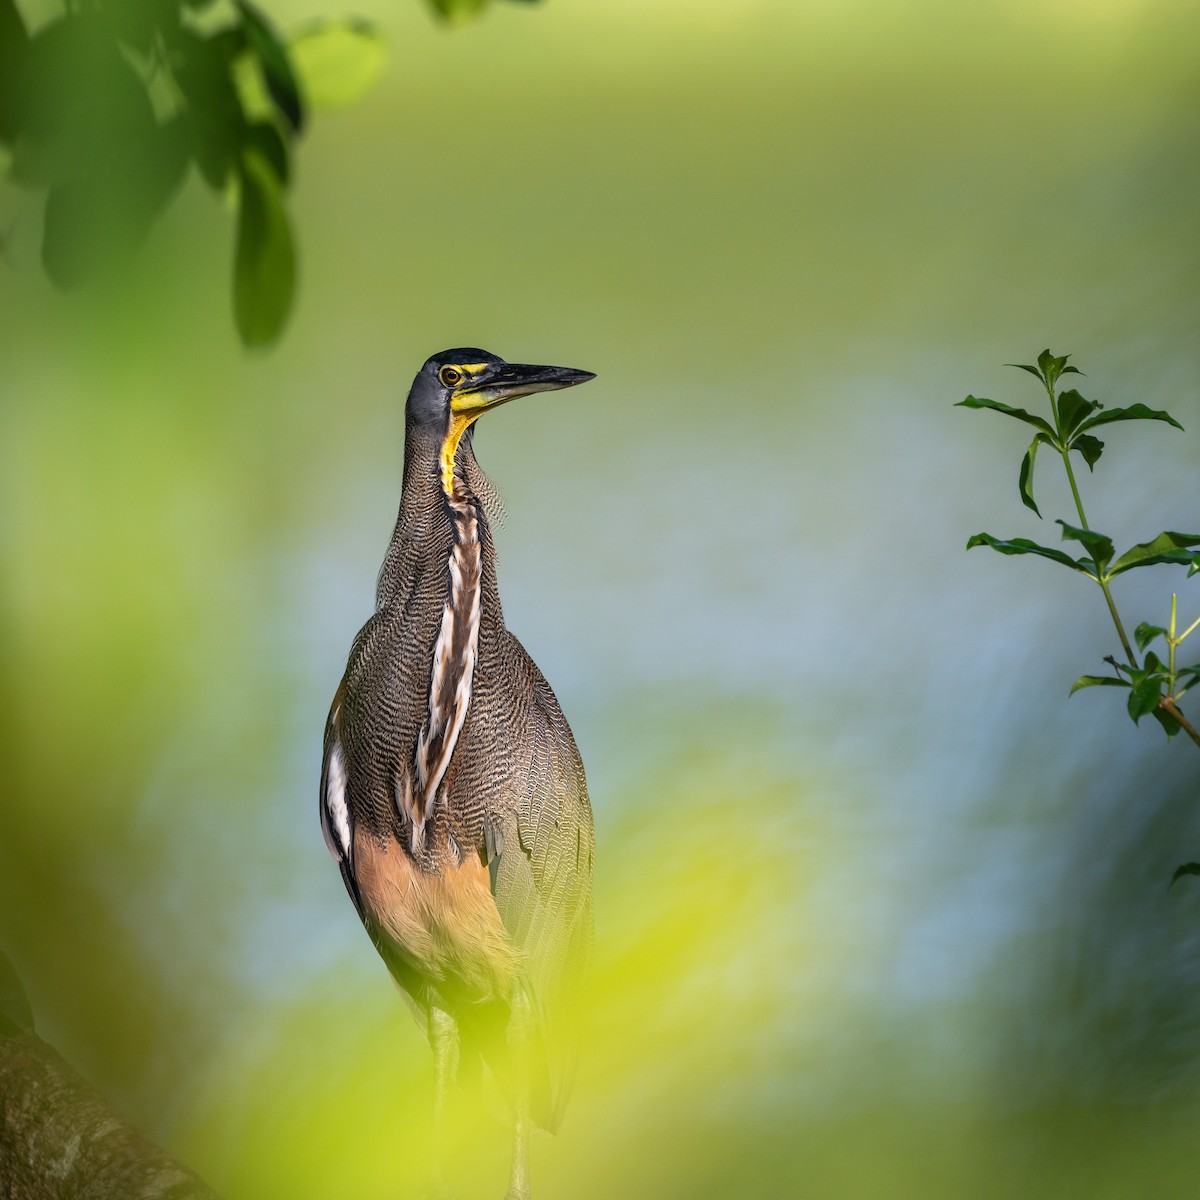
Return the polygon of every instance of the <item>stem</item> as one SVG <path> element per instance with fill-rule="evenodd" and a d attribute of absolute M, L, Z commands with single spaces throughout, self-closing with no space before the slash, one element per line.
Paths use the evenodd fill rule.
<path fill-rule="evenodd" d="M 1168 675 L 1167 694 L 1160 701 L 1159 707 L 1171 715 L 1189 735 L 1196 744 L 1200 747 L 1200 735 L 1192 725 L 1186 720 L 1178 706 L 1178 702 L 1189 689 L 1185 687 L 1181 692 L 1176 693 L 1176 648 L 1200 623 L 1200 617 L 1181 635 L 1176 635 L 1177 621 L 1177 595 L 1172 593 L 1170 624 L 1167 637 L 1168 645 Z"/>
<path fill-rule="evenodd" d="M 1063 448 L 1062 453 L 1068 479 L 1079 516 L 1082 528 L 1089 529 L 1073 469 L 1069 456 L 1069 450 Z"/>
<path fill-rule="evenodd" d="M 1138 664 L 1136 657 L 1128 640 L 1108 585 L 1107 579 L 1101 578 L 1099 582 L 1105 598 L 1108 608 L 1124 650 L 1132 667 L 1137 668 Z"/>
<path fill-rule="evenodd" d="M 1072 466 L 1069 456 L 1069 450 L 1062 435 L 1054 386 L 1047 385 L 1056 429 L 1061 440 L 1059 447 L 1081 525 L 1084 530 L 1090 530 Z M 1103 571 L 1097 566 L 1097 581 L 1102 590 L 1108 608 L 1129 664 L 1136 669 L 1138 664 L 1120 617 Z"/>
<path fill-rule="evenodd" d="M 1176 636 L 1177 596 L 1174 592 L 1171 597 L 1171 609 L 1169 627 L 1167 639 L 1168 645 L 1168 669 L 1167 696 L 1174 696 L 1176 680 L 1176 650 L 1179 640 Z"/>

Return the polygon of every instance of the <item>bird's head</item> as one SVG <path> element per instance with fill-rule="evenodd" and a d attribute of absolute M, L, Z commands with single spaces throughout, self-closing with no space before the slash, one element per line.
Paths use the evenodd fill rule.
<path fill-rule="evenodd" d="M 429 358 L 418 372 L 408 396 L 407 411 L 409 420 L 417 425 L 436 428 L 442 436 L 441 471 L 443 486 L 448 493 L 451 488 L 457 447 L 464 433 L 483 413 L 520 396 L 574 386 L 594 378 L 594 373 L 570 368 L 509 363 L 493 354 L 475 348 L 460 348 L 441 352 Z"/>

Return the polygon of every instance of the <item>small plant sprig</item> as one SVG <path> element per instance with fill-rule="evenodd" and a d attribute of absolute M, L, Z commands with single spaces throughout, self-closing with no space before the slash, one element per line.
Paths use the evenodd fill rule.
<path fill-rule="evenodd" d="M 1167 626 L 1143 622 L 1134 629 L 1134 641 L 1144 657 L 1140 665 L 1112 595 L 1111 580 L 1130 570 L 1163 564 L 1186 565 L 1188 578 L 1200 572 L 1200 535 L 1166 531 L 1117 555 L 1111 538 L 1089 527 L 1071 456 L 1077 453 L 1092 471 L 1105 449 L 1094 431 L 1107 424 L 1138 420 L 1162 421 L 1182 430 L 1183 426 L 1167 413 L 1141 404 L 1109 408 L 1085 398 L 1074 388 L 1059 391 L 1061 377 L 1082 372 L 1068 363 L 1069 355 L 1056 356 L 1048 349 L 1038 356 L 1037 365 L 1009 364 L 1036 377 L 1049 397 L 1051 420 L 993 400 L 967 396 L 958 406 L 996 411 L 1033 427 L 1037 431 L 1021 462 L 1018 484 L 1021 501 L 1041 518 L 1034 496 L 1034 469 L 1040 447 L 1047 446 L 1060 456 L 1078 515 L 1078 526 L 1059 519 L 1063 540 L 1079 543 L 1087 553 L 1079 557 L 1023 538 L 999 539 L 983 531 L 967 540 L 967 549 L 986 545 L 1005 555 L 1037 555 L 1082 574 L 1100 588 L 1121 645 L 1123 657 L 1105 656 L 1113 674 L 1080 676 L 1068 694 L 1096 686 L 1127 689 L 1127 711 L 1136 725 L 1145 714 L 1153 715 L 1170 739 L 1182 730 L 1200 748 L 1200 734 L 1180 709 L 1180 702 L 1191 689 L 1200 687 L 1200 663 L 1181 667 L 1178 652 L 1184 641 L 1200 627 L 1200 617 L 1180 631 L 1177 594 L 1172 593 Z M 1200 863 L 1187 863 L 1177 870 L 1171 882 L 1185 874 L 1200 875 Z M 1166 645 L 1166 662 L 1150 647 L 1161 637 Z"/>

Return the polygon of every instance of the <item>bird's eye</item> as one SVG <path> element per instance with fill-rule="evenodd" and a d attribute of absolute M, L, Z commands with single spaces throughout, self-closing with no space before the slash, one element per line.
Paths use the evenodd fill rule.
<path fill-rule="evenodd" d="M 454 367 L 450 366 L 444 366 L 439 372 L 439 378 L 445 387 L 452 387 L 456 386 L 461 382 L 463 375 L 461 371 Z"/>

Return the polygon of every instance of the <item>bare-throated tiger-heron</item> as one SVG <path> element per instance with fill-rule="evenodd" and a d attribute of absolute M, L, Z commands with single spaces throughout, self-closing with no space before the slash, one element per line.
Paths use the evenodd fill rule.
<path fill-rule="evenodd" d="M 375 610 L 355 639 L 326 724 L 319 808 L 324 837 L 360 919 L 428 1036 L 435 1062 L 434 1125 L 440 1132 L 447 1088 L 463 1059 L 482 1056 L 505 1086 L 515 1115 L 509 1200 L 529 1197 L 527 1150 L 530 1122 L 555 1131 L 571 1086 L 574 1057 L 568 1010 L 571 992 L 591 953 L 594 832 L 583 767 L 570 727 L 543 675 L 504 622 L 498 591 L 492 533 L 479 494 L 487 488 L 473 450 L 474 423 L 483 413 L 519 396 L 569 387 L 593 378 L 592 373 L 566 368 L 512 364 L 479 349 L 452 349 L 430 357 L 418 373 L 407 398 L 402 496 L 395 529 L 379 575 Z M 440 1163 L 434 1162 L 435 1188 L 443 1188 Z"/>

